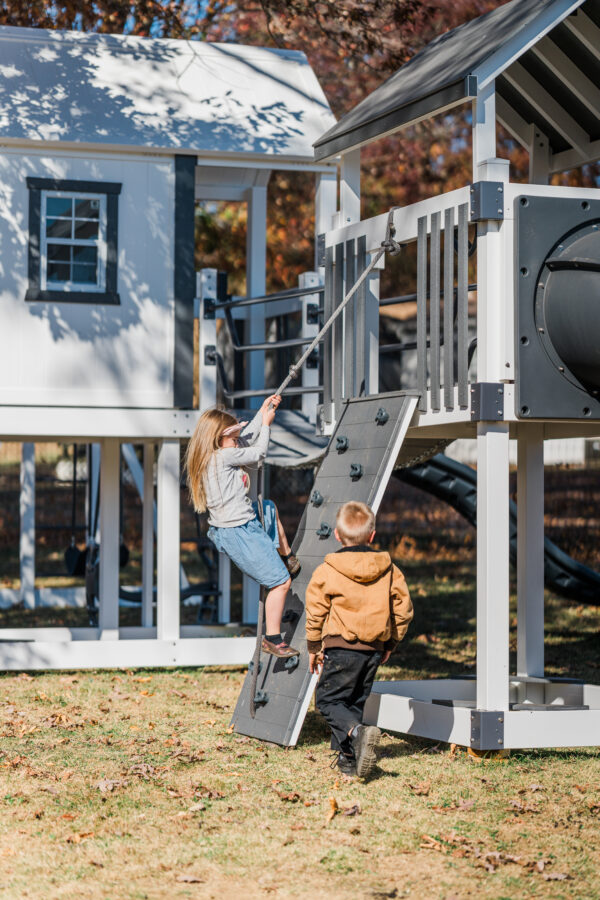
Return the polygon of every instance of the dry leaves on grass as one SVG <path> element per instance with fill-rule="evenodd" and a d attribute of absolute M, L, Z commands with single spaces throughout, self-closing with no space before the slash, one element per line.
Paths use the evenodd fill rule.
<path fill-rule="evenodd" d="M 430 792 L 431 786 L 431 782 L 427 781 L 424 781 L 413 784 L 411 783 L 407 783 L 409 788 L 415 795 L 420 796 L 428 796 Z"/>
<path fill-rule="evenodd" d="M 529 859 L 523 856 L 511 854 L 504 851 L 487 851 L 480 848 L 481 841 L 474 841 L 453 831 L 447 834 L 442 834 L 438 838 L 424 833 L 421 837 L 420 849 L 433 851 L 451 855 L 458 858 L 472 858 L 476 866 L 484 869 L 491 874 L 496 872 L 500 866 L 513 864 L 542 876 L 546 881 L 561 881 L 571 878 L 568 874 L 555 872 L 549 873 L 545 871 L 547 866 L 551 865 L 553 861 L 547 858 Z"/>
<path fill-rule="evenodd" d="M 533 804 L 524 803 L 516 798 L 509 801 L 509 806 L 507 810 L 517 815 L 529 813 L 536 814 L 540 812 L 539 808 Z"/>
<path fill-rule="evenodd" d="M 302 799 L 300 794 L 295 791 L 287 792 L 278 790 L 275 784 L 273 784 L 272 789 L 279 797 L 283 801 L 295 803 Z"/>
<path fill-rule="evenodd" d="M 340 814 L 346 816 L 355 816 L 361 814 L 362 811 L 359 803 L 357 803 L 347 807 L 340 807 L 335 797 L 329 797 L 329 809 L 326 818 L 326 824 L 332 821 L 336 815 Z"/>
<path fill-rule="evenodd" d="M 192 874 L 181 874 L 176 876 L 176 881 L 179 883 L 203 883 L 206 880 Z"/>
<path fill-rule="evenodd" d="M 115 790 L 120 787 L 124 787 L 128 784 L 127 780 L 101 779 L 96 785 L 101 794 L 106 794 L 111 793 Z"/>
<path fill-rule="evenodd" d="M 66 843 L 78 844 L 85 840 L 93 837 L 95 833 L 91 832 L 81 832 L 68 835 L 65 839 Z"/>
<path fill-rule="evenodd" d="M 471 799 L 460 798 L 458 801 L 454 801 L 447 805 L 439 805 L 431 807 L 431 809 L 437 812 L 447 812 L 451 811 L 468 812 L 474 809 L 475 801 Z"/>

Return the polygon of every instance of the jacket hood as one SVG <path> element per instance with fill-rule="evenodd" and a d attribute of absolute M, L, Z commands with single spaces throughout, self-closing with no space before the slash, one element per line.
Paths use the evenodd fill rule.
<path fill-rule="evenodd" d="M 346 551 L 342 552 L 326 554 L 324 562 L 346 577 L 355 582 L 366 584 L 378 580 L 385 572 L 390 570 L 391 564 L 391 558 L 389 553 L 385 551 L 371 551 L 367 552 L 361 551 Z"/>

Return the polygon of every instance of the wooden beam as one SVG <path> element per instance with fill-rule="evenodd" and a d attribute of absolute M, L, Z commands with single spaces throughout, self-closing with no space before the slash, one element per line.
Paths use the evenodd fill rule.
<path fill-rule="evenodd" d="M 525 121 L 510 105 L 503 97 L 496 93 L 496 115 L 497 119 L 503 126 L 525 149 L 529 150 L 530 130 L 530 124 Z"/>
<path fill-rule="evenodd" d="M 570 16 L 564 20 L 564 24 L 572 33 L 585 47 L 590 53 L 600 60 L 600 30 L 589 17 L 579 10 L 576 15 Z"/>
<path fill-rule="evenodd" d="M 528 73 L 520 63 L 516 62 L 504 73 L 504 77 L 520 92 L 530 105 L 536 109 L 544 119 L 548 121 L 557 132 L 584 157 L 590 142 L 589 136 L 573 117 L 563 108 L 539 82 Z"/>
<path fill-rule="evenodd" d="M 593 114 L 600 119 L 600 90 L 564 52 L 549 38 L 545 38 L 532 48 L 533 52 L 564 84 L 571 93 Z"/>

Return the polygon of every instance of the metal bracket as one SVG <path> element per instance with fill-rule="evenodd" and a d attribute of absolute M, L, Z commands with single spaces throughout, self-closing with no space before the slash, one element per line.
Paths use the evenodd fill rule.
<path fill-rule="evenodd" d="M 470 745 L 473 749 L 482 750 L 496 750 L 504 748 L 504 712 L 500 711 L 492 711 L 472 710 L 471 715 L 471 724 Z"/>
<path fill-rule="evenodd" d="M 500 383 L 482 383 L 476 383 L 471 386 L 471 421 L 502 421 L 504 418 L 504 385 Z"/>
<path fill-rule="evenodd" d="M 215 366 L 217 362 L 216 357 L 216 345 L 206 345 L 204 349 L 204 366 Z"/>
<path fill-rule="evenodd" d="M 502 182 L 484 181 L 480 181 L 472 184 L 470 190 L 470 218 L 472 222 L 491 220 L 502 221 L 504 218 L 504 197 L 503 190 L 504 186 Z"/>
<path fill-rule="evenodd" d="M 203 300 L 203 319 L 208 320 L 215 320 L 215 298 L 205 297 Z"/>
<path fill-rule="evenodd" d="M 314 350 L 309 356 L 305 364 L 307 369 L 319 369 L 319 354 L 317 350 Z"/>
<path fill-rule="evenodd" d="M 306 306 L 306 324 L 319 324 L 319 305 L 316 303 L 308 303 Z"/>
<path fill-rule="evenodd" d="M 316 264 L 319 268 L 325 266 L 325 256 L 326 248 L 325 243 L 326 237 L 325 232 L 321 234 L 317 235 L 316 242 Z"/>

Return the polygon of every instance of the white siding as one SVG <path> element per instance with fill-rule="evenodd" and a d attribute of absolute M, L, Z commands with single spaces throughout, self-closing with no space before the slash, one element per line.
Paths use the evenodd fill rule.
<path fill-rule="evenodd" d="M 584 464 L 585 458 L 586 438 L 570 438 L 566 439 L 548 440 L 544 442 L 544 461 L 545 465 L 566 464 Z M 470 465 L 475 465 L 477 460 L 476 441 L 468 439 L 460 439 L 453 442 L 445 451 L 447 456 L 457 461 Z M 514 439 L 509 444 L 509 459 L 511 465 L 517 465 L 517 443 Z"/>
<path fill-rule="evenodd" d="M 0 154 L 0 333 L 3 337 L 0 358 L 0 404 L 142 407 L 171 407 L 173 400 L 173 344 L 174 340 L 173 253 L 174 182 L 173 165 L 170 159 L 125 157 L 106 155 L 86 156 L 62 152 L 58 155 L 3 150 Z M 121 305 L 28 302 L 24 300 L 28 284 L 28 176 L 122 183 L 119 199 L 118 278 Z"/>

